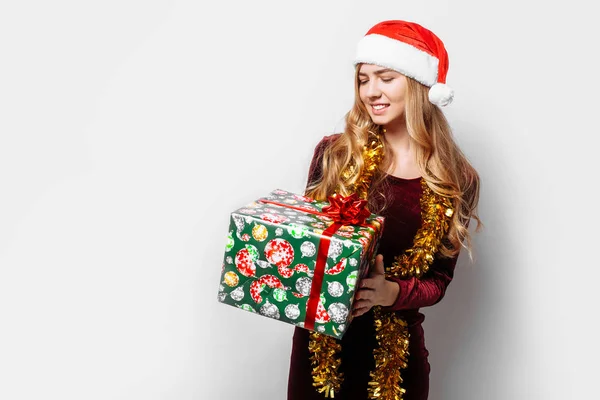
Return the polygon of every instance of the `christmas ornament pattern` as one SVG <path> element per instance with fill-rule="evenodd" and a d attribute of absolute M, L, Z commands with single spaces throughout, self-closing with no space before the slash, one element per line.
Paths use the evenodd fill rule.
<path fill-rule="evenodd" d="M 329 250 L 324 256 L 322 284 L 315 305 L 313 330 L 340 339 L 352 318 L 350 311 L 358 281 L 368 273 L 369 264 L 376 253 L 383 224 L 383 218 L 372 214 L 364 226 L 342 225 L 333 235 L 325 237 L 323 232 L 335 222 L 329 216 L 320 214 L 328 202 L 316 201 L 308 197 L 278 189 L 263 198 L 242 207 L 232 213 L 226 236 L 224 258 L 217 301 L 263 316 L 301 327 L 305 326 L 308 302 L 312 294 L 319 249 L 329 239 Z"/>

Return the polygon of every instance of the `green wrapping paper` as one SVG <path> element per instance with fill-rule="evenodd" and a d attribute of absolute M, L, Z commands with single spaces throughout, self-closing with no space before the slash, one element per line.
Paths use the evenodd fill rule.
<path fill-rule="evenodd" d="M 341 338 L 352 320 L 351 311 L 357 284 L 367 274 L 378 247 L 384 221 L 383 217 L 371 214 L 362 225 L 337 225 L 329 228 L 335 221 L 321 210 L 330 203 L 277 189 L 265 197 L 251 203 L 231 213 L 229 231 L 225 248 L 218 298 L 220 302 L 268 317 L 337 338 Z M 321 262 L 322 283 L 320 287 L 313 288 L 313 282 L 319 282 L 317 264 Z M 313 307 L 307 321 L 307 305 Z"/>

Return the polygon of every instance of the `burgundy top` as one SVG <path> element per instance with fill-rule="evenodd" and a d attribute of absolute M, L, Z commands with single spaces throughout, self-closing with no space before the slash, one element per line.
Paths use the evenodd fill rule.
<path fill-rule="evenodd" d="M 429 353 L 425 347 L 423 330 L 421 325 L 425 316 L 419 312 L 419 308 L 434 305 L 442 299 L 448 285 L 452 279 L 457 257 L 453 258 L 436 258 L 427 272 L 421 279 L 411 278 L 406 279 L 388 278 L 399 284 L 399 294 L 395 304 L 386 308 L 394 311 L 408 323 L 410 336 L 408 368 L 401 371 L 403 382 L 400 386 L 406 389 L 404 400 L 426 400 L 428 395 L 430 366 L 427 359 Z M 421 214 L 420 199 L 422 192 L 420 178 L 408 179 L 387 175 L 384 190 L 389 199 L 387 208 L 380 214 L 386 218 L 378 253 L 383 255 L 386 267 L 392 263 L 395 257 L 412 246 L 414 237 L 421 224 Z M 369 371 L 374 368 L 373 349 L 378 345 L 374 336 L 373 315 L 372 310 L 360 316 L 354 318 L 342 339 L 341 370 L 344 374 L 344 381 L 340 393 L 335 397 L 344 400 L 368 400 L 367 385 L 369 378 Z M 296 328 L 294 334 L 288 386 L 288 400 L 310 400 L 325 398 L 313 388 L 308 348 L 309 331 L 301 328 Z M 316 147 L 309 171 L 308 184 L 317 180 L 322 176 L 321 161 L 323 152 L 327 145 L 341 134 L 335 134 L 323 138 Z"/>

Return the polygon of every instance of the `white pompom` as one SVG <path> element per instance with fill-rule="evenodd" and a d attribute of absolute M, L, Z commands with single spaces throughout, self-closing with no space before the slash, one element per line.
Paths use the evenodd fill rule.
<path fill-rule="evenodd" d="M 445 84 L 441 83 L 436 83 L 430 88 L 428 96 L 430 102 L 439 106 L 439 107 L 443 107 L 451 103 L 454 96 L 454 92 L 452 88 Z"/>

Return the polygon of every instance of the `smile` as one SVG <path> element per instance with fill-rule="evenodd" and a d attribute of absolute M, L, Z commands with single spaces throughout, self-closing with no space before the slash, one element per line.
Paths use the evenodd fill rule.
<path fill-rule="evenodd" d="M 389 106 L 389 104 L 384 104 L 386 105 L 381 104 L 383 105 L 373 105 L 371 106 L 374 113 L 375 114 L 380 114 L 384 112 Z"/>

